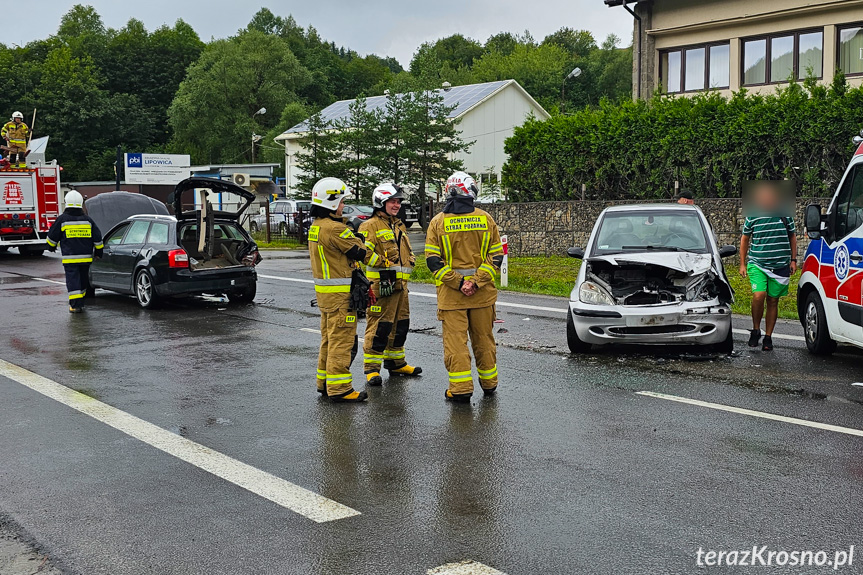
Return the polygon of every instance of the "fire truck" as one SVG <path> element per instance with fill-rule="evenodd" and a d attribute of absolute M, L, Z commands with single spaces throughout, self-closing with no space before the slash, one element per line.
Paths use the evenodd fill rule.
<path fill-rule="evenodd" d="M 16 247 L 21 255 L 41 255 L 46 248 L 46 237 L 50 227 L 62 211 L 60 192 L 60 176 L 61 168 L 56 161 L 46 162 L 44 152 L 48 137 L 32 140 L 31 151 L 27 158 L 27 167 L 18 169 L 8 168 L 5 163 L 0 168 L 0 252 L 5 252 L 11 247 Z"/>

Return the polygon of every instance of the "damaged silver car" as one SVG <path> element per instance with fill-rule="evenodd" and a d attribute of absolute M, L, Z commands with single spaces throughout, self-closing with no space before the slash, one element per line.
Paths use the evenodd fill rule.
<path fill-rule="evenodd" d="M 737 254 L 734 245 L 718 248 L 709 224 L 701 210 L 692 205 L 656 204 L 611 207 L 604 210 L 595 224 L 586 249 L 575 247 L 568 249 L 568 255 L 583 260 L 570 300 L 567 328 L 568 346 L 573 353 L 588 352 L 593 345 L 620 344 L 653 345 L 698 345 L 723 354 L 732 352 L 731 306 L 734 296 L 722 264 L 722 258 Z"/>

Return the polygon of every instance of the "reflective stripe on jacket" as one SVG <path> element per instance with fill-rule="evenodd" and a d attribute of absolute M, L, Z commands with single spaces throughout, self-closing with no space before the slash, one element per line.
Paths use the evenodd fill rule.
<path fill-rule="evenodd" d="M 92 262 L 94 251 L 103 249 L 102 234 L 95 222 L 79 208 L 69 208 L 55 220 L 48 233 L 46 240 L 49 246 L 53 247 L 60 246 L 63 264 L 82 264 Z"/>
<path fill-rule="evenodd" d="M 5 124 L 0 130 L 0 134 L 4 139 L 8 139 L 11 143 L 25 145 L 29 133 L 29 129 L 27 125 L 23 123 L 16 125 L 13 120 Z"/>
<path fill-rule="evenodd" d="M 366 247 L 379 257 L 377 264 L 370 263 L 366 274 L 373 284 L 373 288 L 377 292 L 381 271 L 396 271 L 396 290 L 405 289 L 413 269 L 415 258 L 410 245 L 407 229 L 401 219 L 396 216 L 391 216 L 380 210 L 376 210 L 374 215 L 360 225 L 359 231 L 364 237 Z"/>
<path fill-rule="evenodd" d="M 309 250 L 318 306 L 323 311 L 331 312 L 348 305 L 352 275 L 355 268 L 355 261 L 348 254 L 353 255 L 367 262 L 371 254 L 361 239 L 354 235 L 343 221 L 332 217 L 324 217 L 315 219 L 309 229 Z"/>

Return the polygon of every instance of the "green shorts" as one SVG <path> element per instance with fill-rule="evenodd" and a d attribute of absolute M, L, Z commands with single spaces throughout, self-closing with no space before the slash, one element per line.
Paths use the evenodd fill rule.
<path fill-rule="evenodd" d="M 780 276 L 757 266 L 749 262 L 747 266 L 747 272 L 753 293 L 762 292 L 766 292 L 768 297 L 777 298 L 787 295 L 789 291 L 790 278 Z"/>

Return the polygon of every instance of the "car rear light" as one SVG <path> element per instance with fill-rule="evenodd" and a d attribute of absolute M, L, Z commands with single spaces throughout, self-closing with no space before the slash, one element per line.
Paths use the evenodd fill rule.
<path fill-rule="evenodd" d="M 357 218 L 361 220 L 366 220 L 370 218 L 370 216 L 366 215 L 358 215 Z"/>
<path fill-rule="evenodd" d="M 169 268 L 189 268 L 189 257 L 187 253 L 184 249 L 175 249 L 168 252 L 169 264 Z"/>

